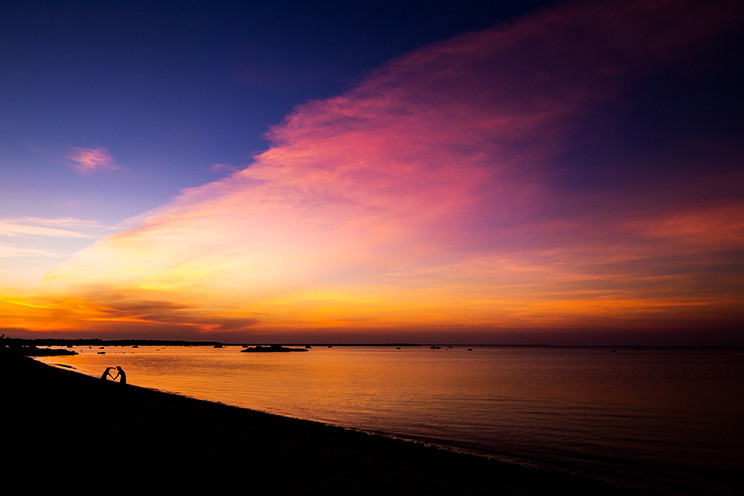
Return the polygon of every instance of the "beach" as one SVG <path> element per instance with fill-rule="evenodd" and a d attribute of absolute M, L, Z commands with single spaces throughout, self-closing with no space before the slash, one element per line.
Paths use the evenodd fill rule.
<path fill-rule="evenodd" d="M 630 495 L 638 492 L 564 474 L 540 471 L 479 457 L 302 420 L 282 417 L 99 379 L 39 363 L 18 353 L 1 353 L 0 358 L 0 379 L 4 396 L 2 425 L 6 433 L 5 452 L 11 454 L 3 464 L 5 475 L 28 481 L 35 487 L 99 480 L 118 489 L 157 488 L 172 490 L 220 490 L 232 493 L 277 494 L 499 494 L 504 495 L 583 494 Z"/>

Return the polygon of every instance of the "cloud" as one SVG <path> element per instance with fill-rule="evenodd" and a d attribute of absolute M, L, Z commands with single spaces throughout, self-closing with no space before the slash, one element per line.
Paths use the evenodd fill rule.
<path fill-rule="evenodd" d="M 69 222 L 69 219 L 59 223 L 52 221 L 43 219 L 24 218 L 26 219 L 12 220 L 13 219 L 0 220 L 0 236 L 26 236 L 30 235 L 34 236 L 57 237 L 82 238 L 90 238 L 91 236 L 80 231 L 68 229 L 66 227 L 70 226 L 77 227 Z M 65 228 L 55 227 L 49 227 L 49 224 L 54 225 L 62 224 Z"/>
<path fill-rule="evenodd" d="M 31 286 L 36 285 L 45 272 L 95 240 L 111 233 L 112 229 L 95 221 L 73 218 L 57 218 L 23 217 L 17 218 L 0 219 L 0 258 L 5 260 L 0 266 L 0 285 L 6 286 L 12 283 L 18 289 L 22 286 Z"/>
<path fill-rule="evenodd" d="M 60 254 L 54 251 L 25 247 L 19 247 L 0 245 L 0 258 L 17 258 L 21 257 L 25 258 L 27 257 L 56 258 L 61 258 Z"/>
<path fill-rule="evenodd" d="M 214 172 L 218 172 L 222 173 L 225 172 L 234 173 L 242 169 L 240 167 L 225 163 L 216 163 L 212 165 L 211 164 L 210 169 Z"/>
<path fill-rule="evenodd" d="M 235 319 L 263 329 L 316 328 L 372 329 L 381 328 L 535 328 L 672 326 L 692 322 L 740 322 L 742 267 L 739 256 L 743 243 L 740 159 L 740 151 L 724 146 L 653 142 L 640 147 L 636 140 L 624 141 L 633 124 L 627 114 L 640 101 L 635 94 L 664 69 L 686 75 L 742 19 L 730 3 L 640 1 L 567 4 L 498 28 L 465 35 L 412 52 L 386 64 L 346 94 L 300 105 L 267 135 L 273 145 L 245 169 L 221 180 L 186 190 L 172 202 L 139 217 L 132 228 L 100 240 L 48 274 L 46 291 L 102 303 L 84 288 L 102 282 L 134 301 L 158 301 L 161 310 L 144 312 L 135 305 L 109 307 L 120 323 L 146 314 L 148 323 L 195 325 L 204 331 Z M 705 150 L 706 168 L 698 167 L 700 150 Z M 168 307 L 187 303 L 189 311 Z"/>
<path fill-rule="evenodd" d="M 195 305 L 155 299 L 146 291 L 131 292 L 101 284 L 82 288 L 74 295 L 56 295 L 52 297 L 0 297 L 0 308 L 5 318 L 5 326 L 23 328 L 23 322 L 28 322 L 27 314 L 43 311 L 45 315 L 42 321 L 45 327 L 51 327 L 56 330 L 76 329 L 80 332 L 96 332 L 102 329 L 135 333 L 157 329 L 160 335 L 174 333 L 195 338 L 200 333 L 222 333 L 248 330 L 260 322 L 259 316 L 226 316 L 203 315 Z"/>
<path fill-rule="evenodd" d="M 98 221 L 72 218 L 53 218 L 25 217 L 16 219 L 0 219 L 0 236 L 7 236 L 11 237 L 24 236 L 56 237 L 67 238 L 94 238 L 93 232 L 97 232 L 109 230 L 106 226 L 102 226 Z"/>
<path fill-rule="evenodd" d="M 79 172 L 87 174 L 96 172 L 100 170 L 115 170 L 119 167 L 114 163 L 113 159 L 106 148 L 94 148 L 70 147 L 67 158 L 71 161 L 70 165 Z"/>

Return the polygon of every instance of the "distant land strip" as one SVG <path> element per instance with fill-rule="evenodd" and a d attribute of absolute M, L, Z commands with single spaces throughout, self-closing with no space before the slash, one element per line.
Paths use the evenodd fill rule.
<path fill-rule="evenodd" d="M 308 346 L 327 347 L 331 346 L 366 347 L 413 347 L 430 346 L 434 343 L 352 343 L 330 342 L 316 343 L 294 342 L 290 343 L 266 342 L 245 342 L 227 343 L 223 341 L 164 340 L 160 339 L 112 339 L 90 338 L 12 338 L 2 335 L 0 338 L 3 344 L 11 346 L 65 346 L 69 347 L 80 346 L 208 346 L 256 346 L 278 344 L 289 346 Z M 550 347 L 554 345 L 544 344 L 492 344 L 442 343 L 438 346 L 445 347 L 455 346 L 460 347 L 467 346 L 490 347 Z"/>

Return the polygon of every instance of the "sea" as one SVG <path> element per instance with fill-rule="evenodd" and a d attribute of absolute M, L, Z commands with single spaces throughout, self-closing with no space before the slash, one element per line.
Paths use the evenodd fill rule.
<path fill-rule="evenodd" d="M 38 360 L 99 378 L 107 366 L 122 366 L 130 384 L 279 415 L 303 419 L 399 438 L 546 470 L 562 471 L 667 495 L 744 495 L 744 350 L 737 348 L 626 348 L 526 346 L 306 346 L 304 351 L 285 353 L 246 353 L 243 346 L 147 346 L 74 346 L 77 355 L 43 357 Z"/>

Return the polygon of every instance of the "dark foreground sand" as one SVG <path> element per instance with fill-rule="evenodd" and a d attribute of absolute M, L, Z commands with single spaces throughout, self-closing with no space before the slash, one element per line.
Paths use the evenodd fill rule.
<path fill-rule="evenodd" d="M 70 490 L 87 493 L 123 493 L 132 491 L 203 492 L 210 494 L 463 494 L 513 495 L 520 494 L 616 495 L 635 494 L 594 481 L 530 470 L 477 457 L 457 454 L 402 441 L 167 394 L 133 386 L 104 381 L 46 365 L 12 353 L 0 353 L 0 386 L 2 390 L 2 473 L 5 489 L 21 482 L 20 488 Z"/>

